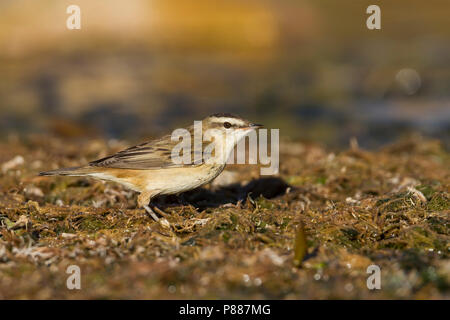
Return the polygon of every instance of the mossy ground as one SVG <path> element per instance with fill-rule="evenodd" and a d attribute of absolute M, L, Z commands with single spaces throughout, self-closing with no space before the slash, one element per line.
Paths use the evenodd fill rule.
<path fill-rule="evenodd" d="M 257 166 L 231 166 L 215 184 L 185 194 L 182 199 L 173 196 L 158 199 L 158 203 L 169 215 L 170 229 L 153 222 L 143 210 L 136 208 L 136 194 L 117 185 L 82 178 L 42 177 L 35 176 L 39 171 L 80 164 L 119 150 L 129 144 L 96 140 L 88 142 L 73 142 L 45 137 L 35 136 L 24 139 L 11 139 L 1 143 L 0 202 L 0 299 L 23 298 L 41 299 L 52 298 L 72 299 L 85 298 L 167 299 L 192 298 L 268 298 L 273 299 L 376 298 L 449 298 L 450 265 L 449 226 L 450 200 L 449 194 L 450 158 L 438 141 L 411 138 L 371 152 L 355 148 L 334 153 L 319 146 L 292 142 L 282 142 L 280 150 L 280 174 L 276 177 L 260 177 Z M 67 266 L 76 264 L 81 268 L 81 290 L 67 290 Z M 369 290 L 366 285 L 368 266 L 373 264 L 381 267 L 381 290 Z M 295 262 L 294 253 L 304 257 L 299 266 Z M 306 241 L 301 241 L 301 233 L 306 234 Z"/>

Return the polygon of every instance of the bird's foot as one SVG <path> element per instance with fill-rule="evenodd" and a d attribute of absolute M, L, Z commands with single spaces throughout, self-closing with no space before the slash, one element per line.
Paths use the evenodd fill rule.
<path fill-rule="evenodd" d="M 171 229 L 170 228 L 170 224 L 166 218 L 167 216 L 167 214 L 157 207 L 155 206 L 144 205 L 143 207 L 153 220 L 157 222 L 163 226 L 165 228 Z M 163 217 L 161 218 L 160 218 L 156 215 L 155 211 Z"/>

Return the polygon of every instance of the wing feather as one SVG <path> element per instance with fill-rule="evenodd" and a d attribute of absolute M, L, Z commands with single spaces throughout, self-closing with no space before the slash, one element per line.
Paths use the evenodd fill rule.
<path fill-rule="evenodd" d="M 200 165 L 195 163 L 189 164 L 177 164 L 172 161 L 171 154 L 173 148 L 179 141 L 172 141 L 170 135 L 167 135 L 159 139 L 147 142 L 128 148 L 110 156 L 90 162 L 89 165 L 96 167 L 132 169 L 156 169 L 167 168 L 186 167 L 197 166 Z M 193 155 L 193 151 L 191 151 L 191 159 L 194 159 Z"/>

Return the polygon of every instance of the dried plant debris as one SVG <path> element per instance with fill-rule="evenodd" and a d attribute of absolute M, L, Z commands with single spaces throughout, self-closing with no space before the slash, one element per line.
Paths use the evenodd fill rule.
<path fill-rule="evenodd" d="M 256 166 L 229 166 L 220 182 L 184 194 L 180 197 L 171 196 L 157 199 L 157 203 L 167 214 L 168 225 L 161 225 L 148 218 L 144 211 L 136 208 L 136 195 L 118 185 L 81 178 L 46 178 L 35 175 L 41 170 L 77 165 L 123 148 L 121 143 L 108 144 L 98 140 L 87 142 L 71 142 L 48 137 L 30 136 L 23 142 L 17 141 L 0 143 L 0 299 L 23 298 L 41 299 L 108 298 L 170 299 L 191 298 L 266 298 L 270 299 L 325 298 L 449 298 L 450 264 L 449 228 L 450 198 L 449 193 L 450 157 L 437 140 L 404 140 L 377 151 L 368 152 L 355 147 L 339 152 L 330 152 L 316 145 L 291 142 L 281 143 L 280 176 L 260 177 Z M 371 265 L 379 266 L 381 273 L 381 290 L 368 290 L 367 285 L 367 268 Z M 68 271 L 71 265 L 79 266 L 81 274 L 81 290 L 67 288 Z"/>

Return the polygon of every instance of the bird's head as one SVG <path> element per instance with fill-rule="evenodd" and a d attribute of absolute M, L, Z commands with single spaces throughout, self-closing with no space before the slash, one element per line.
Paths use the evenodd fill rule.
<path fill-rule="evenodd" d="M 216 154 L 218 159 L 226 160 L 228 156 L 239 141 L 256 129 L 261 128 L 262 125 L 253 123 L 240 117 L 231 114 L 222 113 L 218 114 L 214 114 L 206 118 L 202 121 L 203 133 L 206 139 L 209 140 L 212 138 L 221 151 L 216 149 L 215 152 L 220 152 Z"/>
<path fill-rule="evenodd" d="M 253 123 L 238 116 L 230 114 L 224 113 L 220 113 L 211 115 L 204 119 L 202 124 L 204 130 L 213 129 L 219 130 L 228 135 L 234 136 L 238 140 L 246 135 L 250 132 L 254 130 L 262 127 L 262 125 Z"/>

